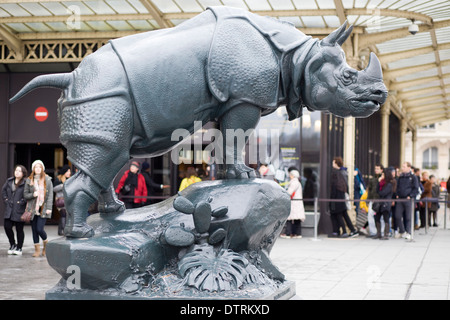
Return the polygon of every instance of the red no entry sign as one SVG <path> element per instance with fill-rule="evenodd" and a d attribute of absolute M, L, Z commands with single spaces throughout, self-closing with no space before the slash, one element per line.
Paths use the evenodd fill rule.
<path fill-rule="evenodd" d="M 37 121 L 41 122 L 45 121 L 48 117 L 48 110 L 44 107 L 39 107 L 35 110 L 35 114 L 34 114 Z"/>

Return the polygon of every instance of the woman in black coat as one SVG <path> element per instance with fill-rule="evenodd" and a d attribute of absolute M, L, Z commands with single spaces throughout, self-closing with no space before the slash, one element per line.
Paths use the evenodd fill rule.
<path fill-rule="evenodd" d="M 396 190 L 396 181 L 392 174 L 392 171 L 385 168 L 379 179 L 377 187 L 377 192 L 381 199 L 386 199 L 387 201 L 381 203 L 378 210 L 375 215 L 375 222 L 377 230 L 377 233 L 374 239 L 389 240 L 389 233 L 390 227 L 389 220 L 392 202 L 392 198 L 393 194 Z M 385 224 L 384 237 L 381 236 L 381 217 L 383 217 Z"/>
<path fill-rule="evenodd" d="M 16 165 L 14 172 L 14 177 L 9 178 L 3 186 L 2 191 L 2 198 L 5 204 L 4 224 L 4 228 L 10 244 L 10 248 L 7 254 L 22 255 L 22 248 L 24 240 L 24 232 L 23 230 L 25 222 L 21 221 L 21 217 L 25 210 L 27 201 L 23 197 L 25 181 L 27 176 L 27 171 L 25 167 L 21 165 Z M 17 238 L 17 244 L 16 244 L 13 230 L 13 226 L 16 226 Z"/>

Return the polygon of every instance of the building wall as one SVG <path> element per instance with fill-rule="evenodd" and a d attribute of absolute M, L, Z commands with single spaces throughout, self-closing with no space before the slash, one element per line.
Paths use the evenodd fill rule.
<path fill-rule="evenodd" d="M 0 73 L 0 184 L 3 185 L 8 177 L 12 176 L 15 164 L 15 148 L 17 144 L 59 144 L 59 131 L 57 123 L 57 100 L 61 93 L 59 90 L 43 88 L 32 92 L 14 104 L 10 105 L 8 100 L 24 86 L 28 82 L 40 73 Z M 47 107 L 49 115 L 47 120 L 43 122 L 37 121 L 35 117 L 35 109 L 40 106 Z M 0 201 L 0 224 L 3 224 L 4 208 L 3 201 Z"/>
<path fill-rule="evenodd" d="M 448 120 L 443 122 L 437 123 L 433 127 L 423 128 L 419 128 L 417 131 L 416 156 L 413 160 L 412 143 L 412 133 L 410 132 L 406 134 L 405 157 L 406 161 L 410 161 L 413 165 L 422 169 L 422 170 L 434 175 L 439 179 L 444 179 L 445 181 L 449 178 L 450 174 L 450 120 Z M 424 151 L 433 147 L 437 148 L 437 167 L 427 168 L 425 166 L 427 161 L 423 157 Z"/>

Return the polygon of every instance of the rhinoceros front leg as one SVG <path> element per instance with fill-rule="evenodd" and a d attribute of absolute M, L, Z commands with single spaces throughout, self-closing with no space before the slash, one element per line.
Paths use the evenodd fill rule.
<path fill-rule="evenodd" d="M 219 165 L 219 178 L 234 179 L 256 178 L 256 175 L 253 169 L 244 164 L 243 153 L 246 144 L 249 138 L 249 129 L 255 129 L 261 117 L 261 109 L 255 105 L 247 104 L 241 104 L 234 107 L 225 114 L 219 119 L 221 132 L 224 138 L 223 157 L 223 165 Z"/>
<path fill-rule="evenodd" d="M 66 225 L 63 233 L 68 237 L 74 237 L 79 238 L 90 237 L 94 235 L 93 229 L 86 222 L 89 207 L 98 197 L 102 188 L 91 178 L 83 172 L 79 171 L 64 184 L 64 190 L 65 204 L 67 213 L 66 220 Z"/>

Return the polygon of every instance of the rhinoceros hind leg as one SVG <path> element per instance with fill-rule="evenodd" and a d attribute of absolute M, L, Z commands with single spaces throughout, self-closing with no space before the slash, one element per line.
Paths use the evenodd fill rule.
<path fill-rule="evenodd" d="M 86 222 L 89 207 L 97 198 L 102 188 L 91 178 L 83 172 L 79 171 L 70 179 L 64 184 L 64 190 L 65 204 L 67 212 L 66 221 L 66 225 L 64 231 L 65 236 L 79 238 L 92 237 L 94 233 L 93 229 Z"/>
<path fill-rule="evenodd" d="M 98 209 L 101 214 L 109 213 L 121 213 L 125 211 L 125 207 L 124 203 L 117 198 L 116 194 L 112 185 L 111 185 L 108 189 L 102 190 L 98 198 Z"/>
<path fill-rule="evenodd" d="M 219 178 L 234 179 L 241 179 L 256 178 L 256 174 L 254 170 L 244 164 L 243 157 L 243 152 L 246 144 L 249 138 L 248 134 L 250 129 L 255 129 L 261 117 L 261 109 L 254 105 L 244 103 L 234 107 L 226 113 L 219 119 L 221 132 L 225 135 L 223 151 L 225 165 L 219 166 Z M 244 137 L 238 137 L 241 133 Z"/>

